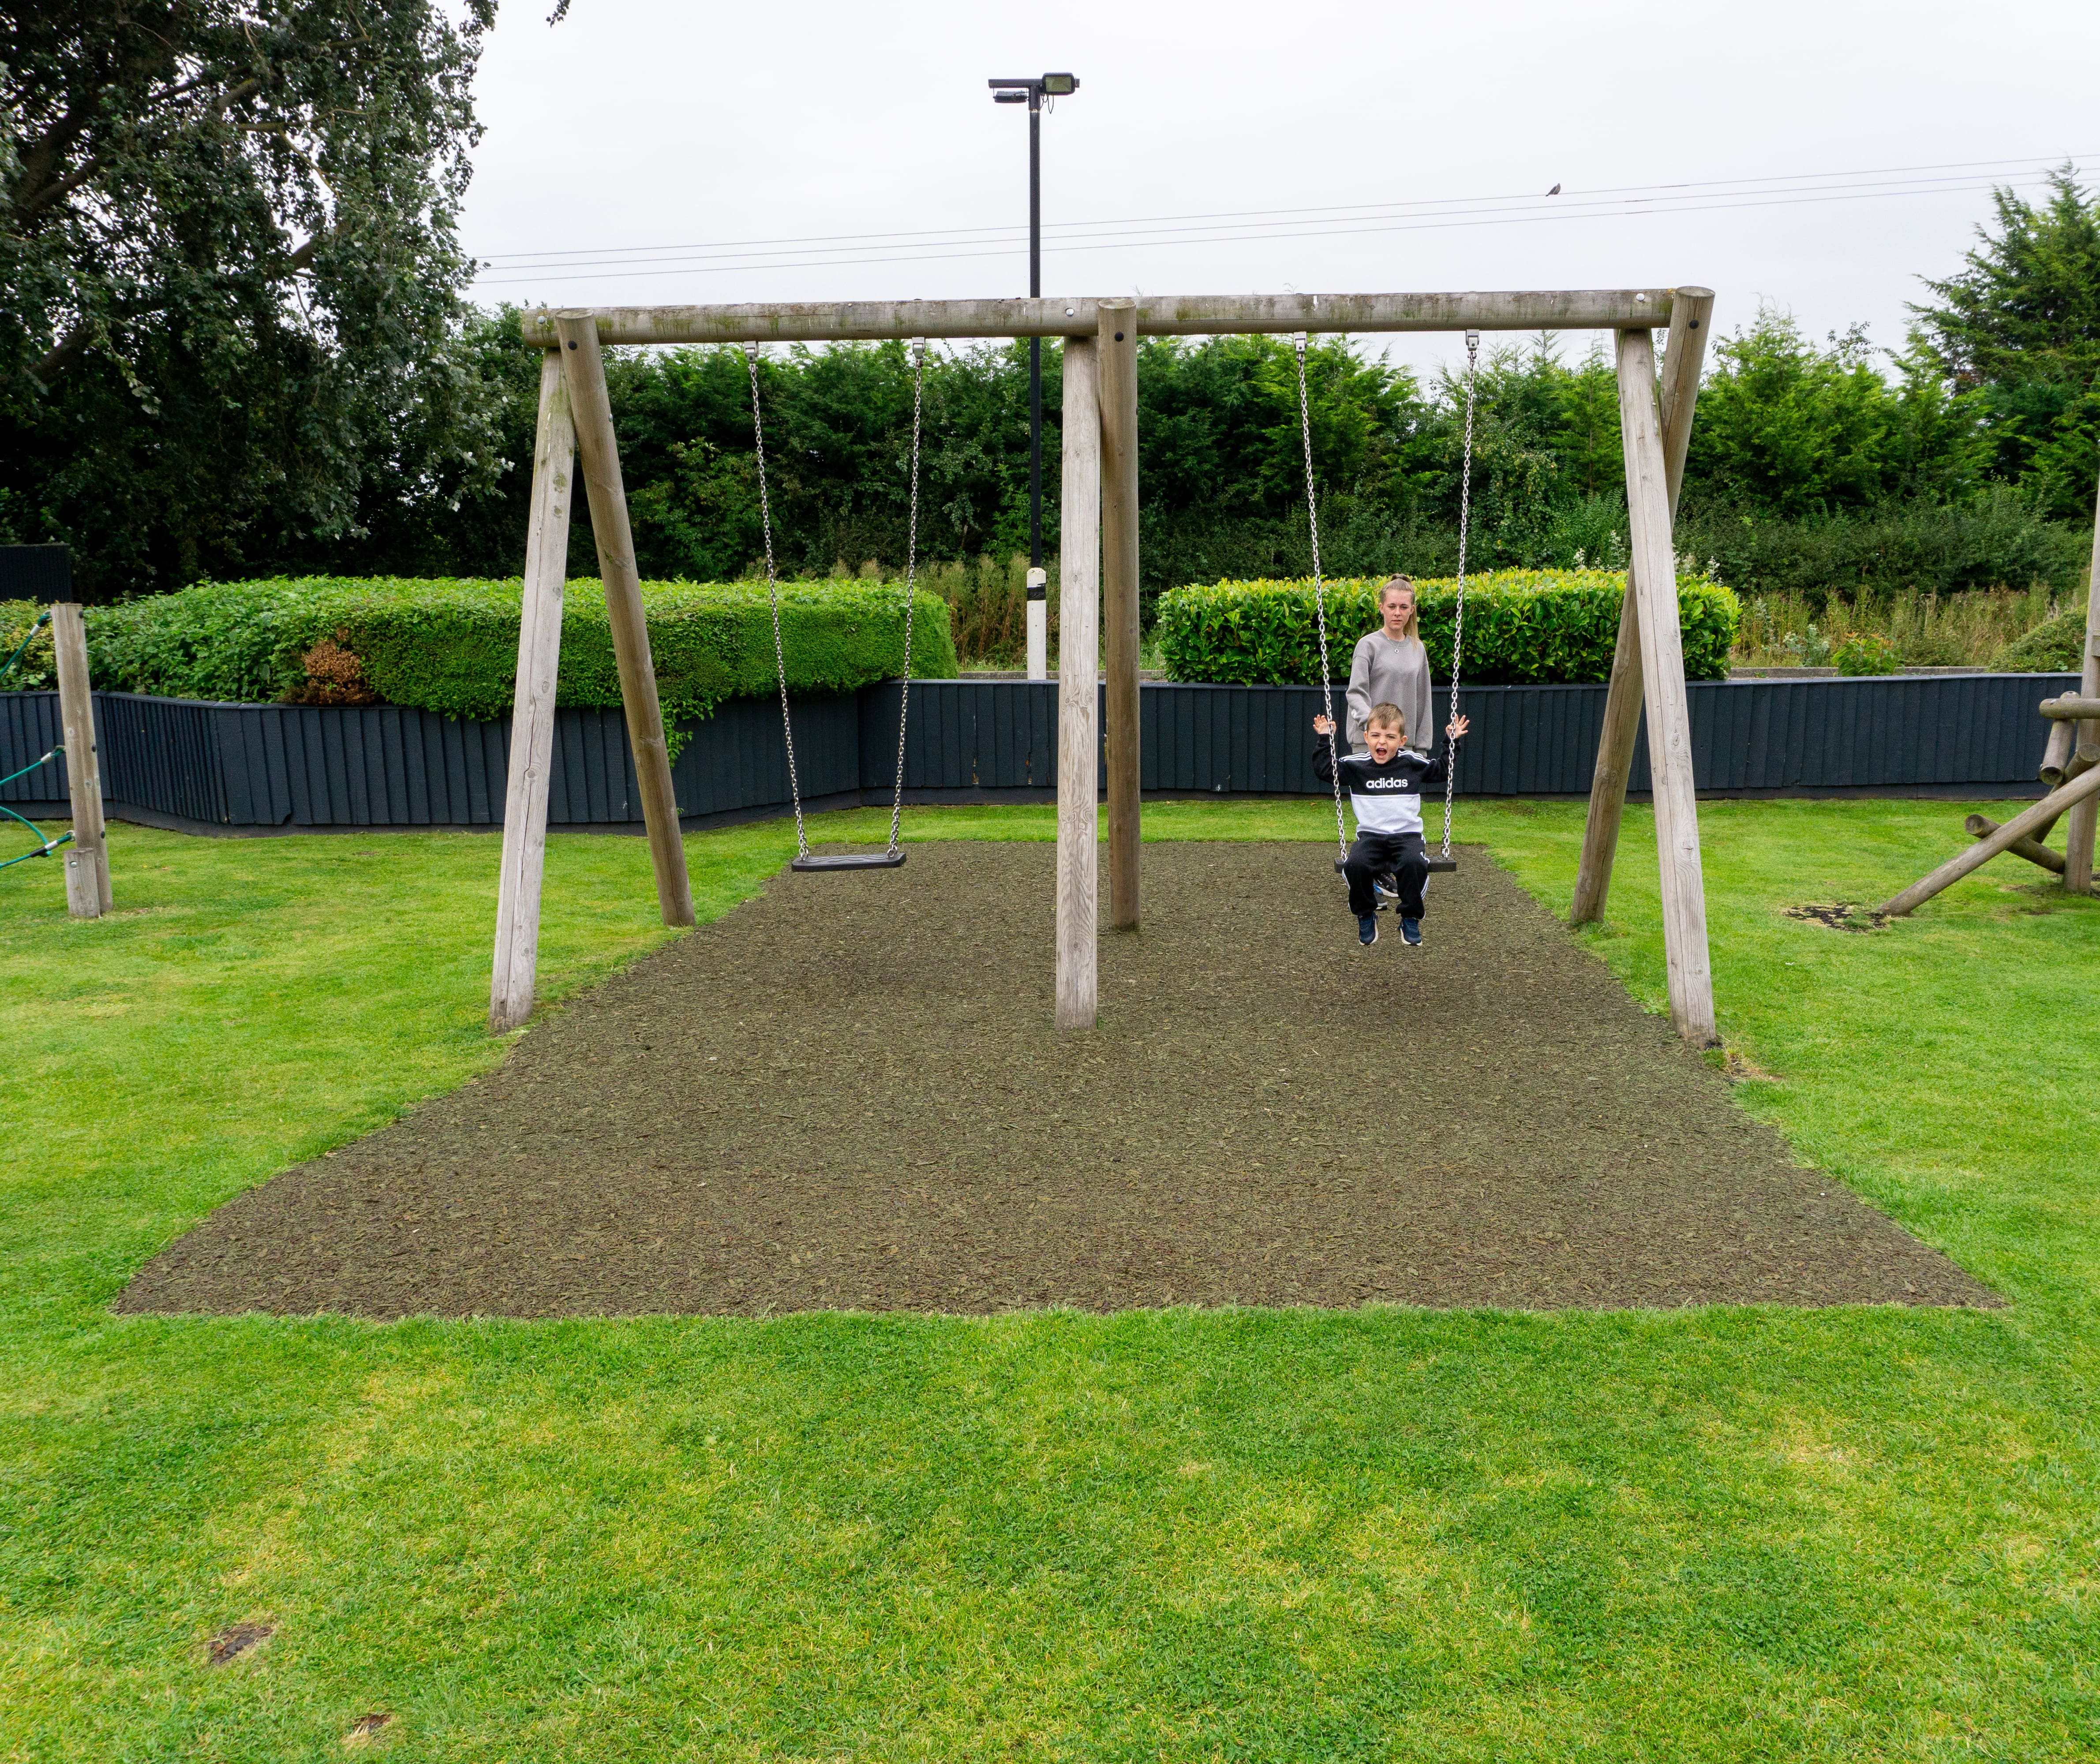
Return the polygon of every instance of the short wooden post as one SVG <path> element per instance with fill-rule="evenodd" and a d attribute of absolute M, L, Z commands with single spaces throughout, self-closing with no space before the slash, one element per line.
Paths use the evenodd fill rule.
<path fill-rule="evenodd" d="M 629 739 L 638 780 L 663 923 L 671 926 L 690 926 L 695 922 L 666 740 L 655 682 L 596 322 L 587 314 L 564 313 L 556 317 L 576 440 L 606 595 Z"/>
<path fill-rule="evenodd" d="M 489 1018 L 492 1033 L 505 1033 L 528 1018 L 534 1000 L 562 610 L 573 486 L 575 431 L 559 351 L 548 351 L 543 358 L 525 562 Z"/>
<path fill-rule="evenodd" d="M 2071 809 L 2067 822 L 2065 886 L 2067 892 L 2088 895 L 2093 892 L 2096 825 L 2100 825 L 2100 806 L 2089 796 Z M 2080 696 L 2088 699 L 2100 698 L 2100 509 L 2097 509 L 2092 569 L 2089 579 L 2088 606 Z M 2100 741 L 2100 721 L 2084 721 L 2077 725 L 2076 744 L 2080 748 Z"/>
<path fill-rule="evenodd" d="M 1673 1021 L 1683 1037 L 1695 1046 L 1712 1045 L 1716 1037 L 1690 727 L 1677 602 L 1672 521 L 1650 333 L 1628 329 L 1618 333 L 1617 367 L 1630 531 L 1630 537 L 1660 863 L 1669 998 Z"/>
<path fill-rule="evenodd" d="M 95 919 L 112 909 L 112 900 L 106 846 L 106 833 L 90 672 L 82 608 L 77 603 L 59 602 L 51 608 L 58 685 L 73 823 L 73 840 L 63 849 L 68 911 L 75 918 Z"/>
<path fill-rule="evenodd" d="M 1599 921 L 1604 916 L 1639 724 L 1643 690 L 1635 582 L 1630 565 L 1593 777 L 1582 850 L 1569 916 L 1571 924 Z M 1662 377 L 1661 413 L 1669 505 L 1673 524 L 1680 492 L 1714 296 L 1708 289 L 1687 288 L 1674 291 Z"/>
<path fill-rule="evenodd" d="M 1098 359 L 1093 338 L 1074 336 L 1065 339 L 1063 360 L 1061 626 L 1059 680 L 1056 1023 L 1060 1029 L 1092 1028 L 1097 1017 L 1097 743 L 1099 531 L 1101 507 L 1101 443 Z"/>
<path fill-rule="evenodd" d="M 1116 929 L 1136 929 L 1139 924 L 1141 840 L 1139 654 L 1140 639 L 1136 302 L 1119 298 L 1099 302 L 1099 395 L 1101 433 L 1101 598 L 1105 656 L 1105 747 L 1109 845 L 1109 924 Z"/>

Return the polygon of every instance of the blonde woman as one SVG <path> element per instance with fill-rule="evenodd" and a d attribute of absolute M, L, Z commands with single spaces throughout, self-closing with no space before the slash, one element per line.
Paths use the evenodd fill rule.
<path fill-rule="evenodd" d="M 1427 753 L 1433 739 L 1430 675 L 1426 650 L 1418 634 L 1414 584 L 1408 576 L 1395 574 L 1379 589 L 1380 628 L 1364 635 L 1355 645 L 1347 695 L 1347 733 L 1352 752 L 1365 752 L 1364 730 L 1371 708 L 1380 703 L 1397 706 L 1402 713 L 1409 746 Z"/>

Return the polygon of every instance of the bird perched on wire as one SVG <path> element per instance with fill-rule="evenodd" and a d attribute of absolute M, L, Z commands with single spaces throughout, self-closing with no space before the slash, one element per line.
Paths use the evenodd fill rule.
<path fill-rule="evenodd" d="M 1560 183 L 1557 183 L 1545 194 L 1548 196 L 1556 196 L 1560 193 L 1562 187 Z"/>

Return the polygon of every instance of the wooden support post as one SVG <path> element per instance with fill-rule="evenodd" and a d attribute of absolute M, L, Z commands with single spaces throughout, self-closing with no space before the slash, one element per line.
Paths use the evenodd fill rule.
<path fill-rule="evenodd" d="M 1904 915 L 1995 857 L 2051 825 L 2056 818 L 2100 794 L 2100 766 L 2095 766 L 2046 796 L 1992 833 L 1886 902 L 1878 911 L 1892 916 Z"/>
<path fill-rule="evenodd" d="M 1690 728 L 1676 591 L 1674 553 L 1663 430 L 1657 404 L 1652 335 L 1645 330 L 1626 330 L 1618 335 L 1617 369 L 1630 521 L 1630 569 L 1635 598 L 1660 865 L 1669 998 L 1672 1018 L 1680 1034 L 1695 1047 L 1712 1045 L 1716 1038 Z"/>
<path fill-rule="evenodd" d="M 1639 724 L 1643 692 L 1635 581 L 1630 567 L 1593 777 L 1583 846 L 1569 918 L 1571 924 L 1597 922 L 1604 916 Z M 1688 288 L 1674 291 L 1662 377 L 1661 417 L 1670 513 L 1674 523 L 1714 297 L 1710 289 Z"/>
<path fill-rule="evenodd" d="M 1109 924 L 1116 929 L 1136 929 L 1140 923 L 1140 877 L 1141 849 L 1139 654 L 1140 639 L 1136 302 L 1124 299 L 1101 301 L 1097 346 L 1101 437 L 1101 598 L 1105 655 L 1106 763 L 1109 847 Z"/>
<path fill-rule="evenodd" d="M 53 638 L 73 823 L 73 840 L 63 850 L 68 911 L 75 918 L 95 919 L 110 911 L 113 904 L 107 856 L 105 825 L 89 664 L 82 608 L 76 603 L 60 602 L 51 607 Z"/>
<path fill-rule="evenodd" d="M 1101 439 L 1097 349 L 1092 337 L 1069 337 L 1063 346 L 1061 574 L 1058 743 L 1058 827 L 1056 885 L 1056 1023 L 1060 1029 L 1092 1028 L 1097 1016 L 1097 836 L 1098 544 L 1101 501 Z"/>
<path fill-rule="evenodd" d="M 606 596 L 630 743 L 638 774 L 662 919 L 668 926 L 690 926 L 695 922 L 664 730 L 656 687 L 597 327 L 589 315 L 562 314 L 555 317 L 574 426 Z"/>
<path fill-rule="evenodd" d="M 2089 895 L 2093 893 L 2096 827 L 2100 806 L 2089 796 L 2071 811 L 2067 818 L 2065 884 L 2067 892 Z M 2080 697 L 2089 700 L 2100 697 L 2100 509 L 2097 509 L 2093 562 L 2089 574 L 2086 627 L 2080 678 Z M 2079 747 L 2100 741 L 2100 721 L 2081 721 L 2076 726 Z"/>
<path fill-rule="evenodd" d="M 561 631 L 573 485 L 575 431 L 559 351 L 548 351 L 543 358 L 527 543 L 489 1017 L 491 1032 L 504 1034 L 529 1017 L 534 998 Z"/>

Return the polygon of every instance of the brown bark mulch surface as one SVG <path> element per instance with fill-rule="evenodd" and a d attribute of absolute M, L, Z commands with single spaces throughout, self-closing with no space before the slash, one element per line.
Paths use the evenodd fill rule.
<path fill-rule="evenodd" d="M 1734 1105 L 1726 1083 L 1480 852 L 1432 884 L 1426 949 L 1407 950 L 1388 916 L 1376 947 L 1360 950 L 1325 849 L 1298 844 L 1158 844 L 1145 848 L 1145 931 L 1102 937 L 1100 1026 L 1064 1037 L 1051 1028 L 1052 847 L 973 842 L 914 846 L 903 870 L 775 879 L 761 896 L 609 980 L 535 1026 L 502 1066 L 385 1130 L 236 1197 L 147 1266 L 120 1299 L 121 1311 L 538 1316 L 854 1309 L 977 1312 L 1044 1306 L 1419 1304 L 1545 1308 L 1732 1303 L 1995 1304 L 1995 1295 L 1829 1177 L 1798 1167 L 1778 1136 Z"/>

